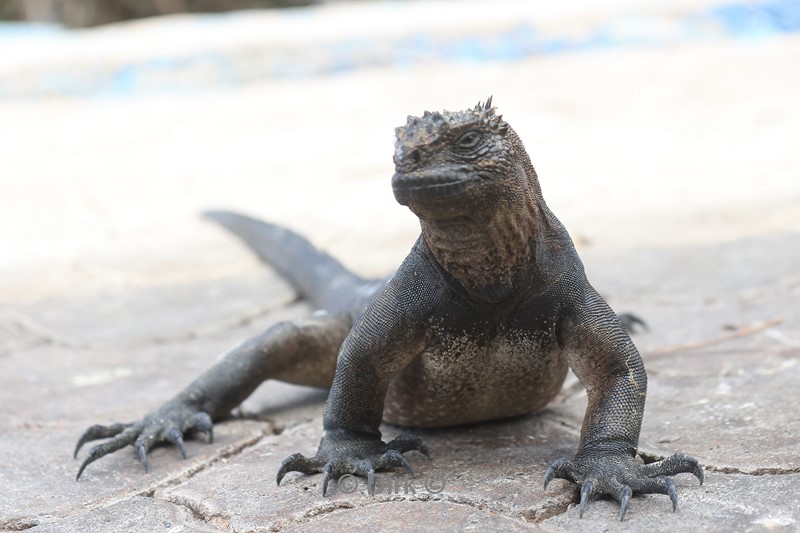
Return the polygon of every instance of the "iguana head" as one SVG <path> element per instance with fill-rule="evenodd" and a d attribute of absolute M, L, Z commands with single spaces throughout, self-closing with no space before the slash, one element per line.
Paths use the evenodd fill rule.
<path fill-rule="evenodd" d="M 530 270 L 538 243 L 564 233 L 544 203 L 535 171 L 518 136 L 492 107 L 490 98 L 486 103 L 458 112 L 425 112 L 422 117 L 409 117 L 406 125 L 396 129 L 395 172 L 392 182 L 395 197 L 400 204 L 408 206 L 420 219 L 422 237 L 438 263 L 461 282 L 473 297 L 495 302 L 513 293 L 521 274 Z"/>
<path fill-rule="evenodd" d="M 499 194 L 509 195 L 510 189 L 525 188 L 527 177 L 515 171 L 515 135 L 502 117 L 496 114 L 489 98 L 485 104 L 479 103 L 473 108 L 456 112 L 425 112 L 422 117 L 409 117 L 406 125 L 396 129 L 396 139 L 394 161 L 396 170 L 392 182 L 395 197 L 400 204 L 406 205 L 422 218 L 456 212 L 462 209 L 475 210 L 481 205 L 490 205 Z"/>

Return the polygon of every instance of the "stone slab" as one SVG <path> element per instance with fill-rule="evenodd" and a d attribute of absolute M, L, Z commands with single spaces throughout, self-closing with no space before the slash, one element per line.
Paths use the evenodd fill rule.
<path fill-rule="evenodd" d="M 217 527 L 210 523 L 198 520 L 189 509 L 151 498 L 139 496 L 135 496 L 110 505 L 81 513 L 64 520 L 35 527 L 36 532 L 80 533 L 88 531 L 147 531 L 151 532 L 162 531 L 170 533 L 207 533 L 227 531 L 223 524 Z"/>
<path fill-rule="evenodd" d="M 590 280 L 617 311 L 632 311 L 644 317 L 650 326 L 649 331 L 634 338 L 643 356 L 677 347 L 731 336 L 740 330 L 776 321 L 773 327 L 720 344 L 713 348 L 800 348 L 800 312 L 796 303 L 800 300 L 800 230 L 743 238 L 703 246 L 645 247 L 633 249 L 600 249 L 590 246 L 582 248 L 581 253 Z"/>
<path fill-rule="evenodd" d="M 650 454 L 667 455 L 679 451 L 696 456 L 706 468 L 748 473 L 789 472 L 800 470 L 800 444 L 794 436 L 800 434 L 800 421 L 790 406 L 800 375 L 800 278 L 796 266 L 800 261 L 800 234 L 779 234 L 759 239 L 745 239 L 709 247 L 686 247 L 658 250 L 641 249 L 591 259 L 603 285 L 616 293 L 612 298 L 645 317 L 651 330 L 634 337 L 648 369 L 649 387 L 640 448 Z M 580 426 L 586 406 L 585 394 L 579 392 L 560 406 L 554 407 L 554 412 L 565 415 L 574 429 Z M 760 324 L 779 318 L 772 326 L 759 329 Z"/>
<path fill-rule="evenodd" d="M 82 512 L 87 509 L 99 509 L 135 496 L 150 494 L 158 487 L 179 483 L 207 467 L 221 461 L 258 441 L 266 433 L 271 433 L 271 428 L 266 424 L 250 421 L 239 421 L 219 424 L 215 427 L 215 443 L 208 445 L 192 439 L 186 442 L 189 459 L 183 461 L 175 449 L 163 447 L 151 450 L 149 473 L 144 473 L 132 449 L 124 449 L 99 460 L 87 468 L 79 483 L 74 480 L 80 462 L 72 459 L 72 446 L 83 428 L 54 426 L 22 429 L 15 429 L 12 435 L 4 431 L 0 436 L 0 459 L 3 465 L 0 476 L 0 529 L 50 523 Z"/>
<path fill-rule="evenodd" d="M 800 445 L 796 437 L 800 432 L 800 423 L 793 409 L 787 405 L 795 393 L 800 376 L 797 354 L 745 352 L 741 353 L 722 352 L 714 354 L 698 353 L 673 355 L 669 362 L 669 368 L 681 368 L 679 375 L 659 371 L 659 365 L 650 364 L 648 394 L 639 449 L 650 456 L 661 457 L 680 452 L 695 456 L 706 469 L 758 474 L 800 471 Z M 549 408 L 554 417 L 567 423 L 577 431 L 582 422 L 586 406 L 585 394 L 579 393 L 560 405 Z M 698 372 L 693 375 L 686 369 L 693 369 Z"/>
<path fill-rule="evenodd" d="M 677 480 L 679 495 L 679 504 L 676 512 L 672 513 L 670 504 L 661 497 L 654 495 L 633 498 L 623 523 L 611 519 L 618 511 L 618 503 L 610 500 L 599 500 L 591 503 L 580 520 L 577 505 L 572 505 L 567 512 L 543 521 L 540 525 L 545 531 L 559 532 L 580 530 L 588 533 L 613 531 L 626 532 L 692 532 L 697 531 L 748 532 L 774 531 L 787 533 L 797 531 L 800 524 L 800 498 L 796 489 L 800 474 L 767 476 L 729 475 L 709 473 L 704 484 L 698 487 L 696 482 L 683 483 Z"/>
<path fill-rule="evenodd" d="M 195 440 L 186 441 L 190 459 L 182 461 L 174 449 L 166 447 L 152 449 L 150 456 L 150 473 L 144 474 L 131 448 L 120 450 L 90 465 L 78 483 L 73 480 L 81 461 L 92 445 L 87 443 L 76 461 L 72 457 L 74 444 L 86 428 L 95 423 L 106 424 L 136 420 L 168 399 L 210 365 L 223 352 L 237 342 L 260 331 L 270 323 L 308 312 L 303 305 L 286 308 L 233 329 L 197 335 L 194 339 L 145 344 L 139 347 L 72 348 L 50 343 L 19 350 L 0 358 L 0 404 L 4 406 L 0 419 L 0 499 L 0 528 L 45 523 L 73 514 L 84 508 L 94 508 L 135 495 L 152 492 L 155 487 L 178 483 L 210 464 L 220 461 L 287 425 L 320 416 L 325 393 L 318 390 L 274 383 L 263 386 L 239 410 L 246 418 L 216 425 L 214 443 L 210 446 Z M 249 416 L 249 405 L 267 396 L 268 416 Z"/>
<path fill-rule="evenodd" d="M 285 306 L 297 298 L 294 290 L 271 269 L 265 267 L 223 279 L 214 279 L 169 285 L 108 287 L 94 290 L 87 288 L 81 295 L 70 294 L 30 304 L 6 304 L 4 310 L 14 326 L 43 341 L 73 347 L 116 347 L 190 338 L 199 334 L 234 328 L 240 324 L 261 317 L 270 311 Z"/>
<path fill-rule="evenodd" d="M 370 532 L 378 531 L 393 532 L 402 532 L 409 531 L 413 525 L 445 532 L 482 531 L 497 531 L 512 532 L 538 530 L 535 525 L 463 504 L 440 500 L 413 501 L 407 500 L 394 500 L 355 508 L 338 507 L 308 519 L 304 522 L 283 527 L 281 531 L 294 532 L 337 531 Z"/>
<path fill-rule="evenodd" d="M 24 327 L 18 322 L 14 320 L 6 314 L 0 317 L 0 358 L 7 356 L 18 351 L 22 351 L 46 343 L 46 339 L 36 334 Z"/>

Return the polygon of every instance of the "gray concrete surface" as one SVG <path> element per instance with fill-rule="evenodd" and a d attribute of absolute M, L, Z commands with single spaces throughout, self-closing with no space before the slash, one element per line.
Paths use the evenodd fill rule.
<path fill-rule="evenodd" d="M 303 79 L 275 79 L 209 90 L 99 98 L 0 99 L 2 167 L 0 180 L 0 531 L 265 531 L 469 529 L 572 531 L 796 531 L 800 528 L 798 383 L 800 379 L 800 154 L 793 139 L 800 138 L 799 37 L 789 34 L 751 39 L 711 39 L 489 62 L 420 64 L 399 68 L 378 67 Z M 327 499 L 320 496 L 321 476 L 289 475 L 280 488 L 273 482 L 278 463 L 291 452 L 313 453 L 320 436 L 324 391 L 267 382 L 227 420 L 217 425 L 214 445 L 189 440 L 187 461 L 170 447 L 155 449 L 146 475 L 131 450 L 122 450 L 91 465 L 77 484 L 71 448 L 88 424 L 134 420 L 167 399 L 233 344 L 275 322 L 311 311 L 274 272 L 260 264 L 224 232 L 197 217 L 204 208 L 230 207 L 295 228 L 364 274 L 382 274 L 397 265 L 416 237 L 415 219 L 390 196 L 392 129 L 423 109 L 461 108 L 489 95 L 529 147 L 548 202 L 574 235 L 591 280 L 615 308 L 644 315 L 651 329 L 635 337 L 651 377 L 640 451 L 647 461 L 679 451 L 695 455 L 707 471 L 703 487 L 688 475 L 676 476 L 680 502 L 675 514 L 664 496 L 636 497 L 620 525 L 614 501 L 595 501 L 580 520 L 575 489 L 561 480 L 542 490 L 543 473 L 552 459 L 574 453 L 586 398 L 573 377 L 549 409 L 523 418 L 423 433 L 433 458 L 408 455 L 418 475 L 407 492 L 401 473 L 380 474 L 383 490 L 369 497 L 362 483 L 354 494 L 338 487 Z M 159 32 L 178 19 L 138 24 L 124 32 Z M 669 2 L 653 3 L 648 12 L 671 12 Z M 542 26 L 555 33 L 559 26 L 545 17 Z M 101 34 L 113 42 L 114 27 Z M 401 430 L 387 425 L 388 438 Z"/>

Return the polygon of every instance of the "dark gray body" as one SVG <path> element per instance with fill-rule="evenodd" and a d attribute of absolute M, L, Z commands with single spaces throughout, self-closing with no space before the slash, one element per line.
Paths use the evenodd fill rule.
<path fill-rule="evenodd" d="M 380 311 L 381 316 L 395 312 L 395 319 L 407 331 L 403 338 L 404 346 L 394 346 L 395 350 L 418 354 L 389 380 L 382 419 L 390 423 L 413 427 L 441 427 L 521 415 L 539 410 L 549 403 L 560 389 L 567 372 L 566 355 L 556 336 L 556 309 L 548 310 L 547 300 L 552 298 L 545 289 L 539 294 L 518 294 L 515 298 L 495 303 L 472 300 L 462 287 L 433 258 L 424 241 L 420 239 L 375 305 L 380 306 L 385 301 L 397 302 L 394 310 Z"/>

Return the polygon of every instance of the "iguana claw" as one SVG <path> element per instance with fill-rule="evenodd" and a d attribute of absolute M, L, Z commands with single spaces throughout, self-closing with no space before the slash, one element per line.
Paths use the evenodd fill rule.
<path fill-rule="evenodd" d="M 134 447 L 146 473 L 149 469 L 148 454 L 151 447 L 160 442 L 167 442 L 175 445 L 182 457 L 186 460 L 187 454 L 184 441 L 184 434 L 196 431 L 205 435 L 205 440 L 209 443 L 213 441 L 213 422 L 208 414 L 179 399 L 175 399 L 166 403 L 140 420 L 132 423 L 123 424 L 119 423 L 106 426 L 102 425 L 93 425 L 84 432 L 77 442 L 74 453 L 74 458 L 86 442 L 105 438 L 109 439 L 93 447 L 79 468 L 76 478 L 78 480 L 88 465 L 108 454 L 130 445 Z"/>
<path fill-rule="evenodd" d="M 680 454 L 676 454 L 660 461 L 644 465 L 637 464 L 631 456 L 606 456 L 594 457 L 590 454 L 584 454 L 580 459 L 570 460 L 564 458 L 554 461 L 547 469 L 544 479 L 545 489 L 553 478 L 560 478 L 579 484 L 581 488 L 580 494 L 579 515 L 582 519 L 588 503 L 593 496 L 606 495 L 616 499 L 620 504 L 619 519 L 624 520 L 631 497 L 636 494 L 646 494 L 657 493 L 669 495 L 674 513 L 677 508 L 678 498 L 674 481 L 668 476 L 683 473 L 692 473 L 703 483 L 703 474 L 702 469 L 694 458 Z"/>
<path fill-rule="evenodd" d="M 593 487 L 591 481 L 586 481 L 581 487 L 580 498 L 579 513 L 581 519 L 585 511 L 588 500 L 592 493 Z"/>
<path fill-rule="evenodd" d="M 341 435 L 333 437 L 324 437 L 321 443 L 316 457 L 309 458 L 297 453 L 286 458 L 282 463 L 276 477 L 278 485 L 289 471 L 297 471 L 305 474 L 322 473 L 322 493 L 325 497 L 331 479 L 337 479 L 345 475 L 366 476 L 368 493 L 374 495 L 375 485 L 375 472 L 400 467 L 411 477 L 415 476 L 413 469 L 402 453 L 409 451 L 418 451 L 427 456 L 429 452 L 420 438 L 410 435 L 402 435 L 386 444 L 378 440 L 372 442 L 356 439 L 349 440 Z"/>

